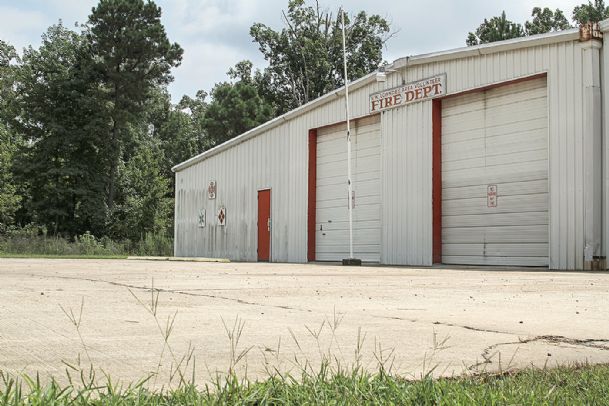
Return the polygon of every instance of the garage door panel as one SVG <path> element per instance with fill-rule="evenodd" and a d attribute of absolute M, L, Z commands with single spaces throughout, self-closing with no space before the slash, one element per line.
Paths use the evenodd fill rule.
<path fill-rule="evenodd" d="M 467 129 L 460 131 L 454 131 L 450 133 L 446 134 L 442 133 L 442 146 L 452 143 L 460 142 L 470 140 L 483 138 L 485 135 L 485 129 L 483 127 L 475 129 Z"/>
<path fill-rule="evenodd" d="M 349 256 L 348 198 L 346 181 L 347 173 L 347 165 L 346 126 L 340 125 L 318 131 L 317 153 L 316 222 L 316 259 L 320 261 L 339 261 Z M 379 115 L 356 122 L 352 129 L 352 173 L 356 203 L 353 215 L 354 254 L 365 261 L 379 262 L 381 234 L 380 213 L 381 202 L 380 197 L 380 148 L 381 144 Z"/>
<path fill-rule="evenodd" d="M 442 236 L 442 241 L 448 244 L 485 243 L 547 243 L 548 225 L 532 225 L 530 226 L 513 226 L 491 227 L 477 227 L 447 228 L 443 229 Z"/>
<path fill-rule="evenodd" d="M 481 184 L 495 184 L 521 181 L 524 179 L 534 179 L 547 178 L 548 164 L 547 160 L 541 160 L 528 163 L 526 166 L 520 163 L 488 166 L 482 170 L 476 168 L 451 171 L 442 171 L 442 181 L 443 187 L 451 187 Z"/>
<path fill-rule="evenodd" d="M 492 137 L 502 135 L 507 135 L 516 136 L 527 132 L 528 131 L 542 129 L 547 132 L 547 116 L 537 118 L 533 118 L 526 120 L 522 120 L 504 123 L 504 124 L 500 126 L 490 127 L 486 128 L 486 137 Z"/>
<path fill-rule="evenodd" d="M 538 194 L 507 196 L 499 196 L 497 199 L 497 207 L 487 207 L 487 198 L 475 198 L 443 201 L 442 205 L 443 216 L 471 214 L 517 213 L 535 211 L 547 211 L 548 201 L 548 193 L 540 193 Z"/>
<path fill-rule="evenodd" d="M 328 230 L 324 229 L 322 230 L 318 230 L 316 238 L 319 238 L 322 243 L 321 245 L 328 251 L 337 250 L 334 248 L 344 246 L 344 241 L 349 239 L 349 234 L 348 230 Z M 363 229 L 361 230 L 354 230 L 353 234 L 354 238 L 354 245 L 356 240 L 358 245 L 365 245 L 369 246 L 378 245 L 378 238 L 380 235 L 380 230 L 376 232 L 370 229 Z"/>
<path fill-rule="evenodd" d="M 513 226 L 536 225 L 548 225 L 549 220 L 547 211 L 539 212 L 502 213 L 477 214 L 444 216 L 443 220 L 443 227 L 447 228 L 493 226 Z"/>
<path fill-rule="evenodd" d="M 446 244 L 443 248 L 444 255 L 449 256 L 482 256 L 486 255 L 490 256 L 503 257 L 517 256 L 526 257 L 543 257 L 548 255 L 549 245 L 546 243 L 513 243 L 509 244 L 499 243 L 489 243 L 485 244 Z"/>
<path fill-rule="evenodd" d="M 548 266 L 548 212 L 548 134 L 546 78 L 481 92 L 477 97 L 456 97 L 443 101 L 442 134 L 442 256 L 443 263 L 486 265 L 523 265 Z M 488 207 L 488 185 L 497 185 L 496 207 Z"/>
<path fill-rule="evenodd" d="M 486 145 L 487 155 L 492 156 L 507 153 L 521 152 L 529 150 L 536 150 L 543 149 L 547 150 L 547 129 L 543 128 L 540 128 L 513 134 L 510 134 L 498 136 L 488 136 L 486 140 Z"/>
<path fill-rule="evenodd" d="M 342 186 L 346 194 L 347 187 L 346 182 L 346 175 L 339 175 L 335 176 L 329 176 L 324 178 L 318 179 L 318 186 L 333 186 L 338 187 Z M 360 189 L 357 180 L 361 182 L 373 179 L 378 180 L 380 176 L 380 170 L 363 173 L 358 173 L 353 175 L 355 185 L 354 185 L 356 189 Z"/>
<path fill-rule="evenodd" d="M 448 162 L 443 162 L 442 167 L 443 172 L 447 172 L 452 171 L 464 169 L 480 168 L 485 166 L 486 161 L 486 157 L 480 157 L 476 158 L 452 161 Z"/>
<path fill-rule="evenodd" d="M 487 169 L 496 166 L 502 166 L 510 164 L 522 164 L 524 170 L 529 165 L 545 165 L 547 168 L 548 162 L 548 151 L 546 147 L 541 149 L 532 149 L 527 151 L 511 152 L 506 151 L 504 154 L 499 154 L 487 155 Z"/>
<path fill-rule="evenodd" d="M 347 206 L 346 201 L 343 207 L 331 207 L 318 210 L 318 217 L 317 219 L 318 223 L 325 223 L 330 221 L 334 222 L 339 221 L 348 221 L 348 214 L 344 214 L 347 212 Z M 378 210 L 378 205 L 364 205 L 360 206 L 358 205 L 354 211 L 353 216 L 354 220 L 373 220 L 377 221 L 380 220 L 380 213 Z M 354 212 L 357 211 L 357 214 Z M 355 230 L 355 223 L 354 228 Z"/>
<path fill-rule="evenodd" d="M 345 136 L 343 135 L 342 137 L 334 142 L 324 145 L 318 156 L 318 162 L 323 162 L 332 159 L 338 159 L 346 162 L 346 157 L 347 149 Z M 365 152 L 368 149 L 378 149 L 380 146 L 380 137 L 370 137 L 366 140 L 360 137 L 356 150 L 356 144 L 353 140 L 358 138 L 356 136 L 352 136 L 352 152 L 361 153 Z"/>
<path fill-rule="evenodd" d="M 334 194 L 334 198 L 327 198 L 324 200 L 318 201 L 317 207 L 321 209 L 332 208 L 343 208 L 347 207 L 347 191 L 346 189 L 340 193 Z M 370 193 L 366 195 L 358 192 L 357 197 L 357 206 L 374 205 L 379 205 L 381 201 L 378 193 Z"/>
<path fill-rule="evenodd" d="M 352 171 L 355 173 L 366 172 L 371 170 L 376 171 L 380 171 L 380 163 L 378 154 L 374 155 L 369 154 L 355 158 L 352 159 Z M 334 161 L 322 163 L 318 163 L 317 170 L 320 177 L 331 176 L 335 176 L 343 171 L 346 172 L 347 162 L 345 159 L 341 161 Z M 346 180 L 346 173 L 345 173 L 344 177 Z"/>
<path fill-rule="evenodd" d="M 509 183 L 503 183 L 498 185 L 498 192 L 500 196 L 508 196 L 528 194 L 548 193 L 548 183 L 547 178 L 543 179 Z M 482 198 L 486 199 L 487 195 L 487 183 L 474 186 L 456 187 L 443 189 L 442 194 L 442 200 L 449 200 L 473 198 Z"/>
<path fill-rule="evenodd" d="M 485 153 L 485 138 L 479 138 L 477 139 L 472 139 L 460 142 L 457 142 L 442 146 L 442 156 L 443 162 L 448 162 L 458 160 L 468 159 L 469 158 L 484 157 Z"/>
<path fill-rule="evenodd" d="M 546 253 L 546 256 L 540 257 L 513 256 L 505 257 L 483 256 L 443 256 L 443 263 L 451 265 L 457 265 L 461 264 L 485 266 L 520 266 L 543 267 L 549 267 L 549 260 Z"/>

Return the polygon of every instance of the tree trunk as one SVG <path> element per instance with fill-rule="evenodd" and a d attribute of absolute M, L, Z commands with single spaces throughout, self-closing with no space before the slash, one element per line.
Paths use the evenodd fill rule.
<path fill-rule="evenodd" d="M 107 202 L 108 210 L 111 211 L 114 206 L 114 201 L 116 190 L 116 183 L 118 162 L 120 154 L 119 149 L 117 145 L 118 135 L 118 127 L 116 119 L 113 119 L 113 125 L 111 138 L 110 143 L 111 152 L 110 173 L 109 181 L 108 186 L 108 197 Z"/>

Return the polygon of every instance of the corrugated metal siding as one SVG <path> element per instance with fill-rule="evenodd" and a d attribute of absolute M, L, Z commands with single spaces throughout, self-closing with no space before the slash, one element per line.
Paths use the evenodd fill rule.
<path fill-rule="evenodd" d="M 222 153 L 205 160 L 176 174 L 178 201 L 183 195 L 177 216 L 176 239 L 177 255 L 212 255 L 244 260 L 256 260 L 255 216 L 256 189 L 266 187 L 273 188 L 274 226 L 272 240 L 274 261 L 306 262 L 307 172 L 307 130 L 343 121 L 345 116 L 342 98 L 337 99 Z M 353 117 L 368 115 L 368 94 L 443 72 L 447 74 L 448 93 L 456 93 L 525 76 L 547 72 L 549 103 L 550 267 L 559 269 L 582 268 L 584 239 L 583 116 L 582 51 L 579 42 L 567 42 L 526 48 L 448 61 L 408 66 L 405 70 L 389 75 L 386 83 L 374 83 L 352 93 L 351 105 Z M 431 102 L 423 102 L 387 111 L 381 117 L 382 141 L 382 241 L 381 262 L 391 264 L 430 265 L 432 258 L 432 218 L 431 195 L 432 141 Z M 201 230 L 196 227 L 196 211 L 202 205 L 213 206 L 221 203 L 226 204 L 228 215 L 226 230 L 216 232 L 208 219 L 208 228 Z M 218 180 L 218 200 L 213 203 L 198 197 L 197 190 L 205 190 L 210 179 Z M 213 238 L 215 243 L 203 243 Z"/>

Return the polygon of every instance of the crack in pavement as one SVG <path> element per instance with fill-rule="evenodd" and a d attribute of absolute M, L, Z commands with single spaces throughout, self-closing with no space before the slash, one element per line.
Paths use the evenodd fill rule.
<path fill-rule="evenodd" d="M 430 323 L 434 325 L 440 325 L 450 327 L 455 327 L 473 331 L 489 333 L 511 335 L 517 335 L 517 333 L 505 331 L 495 330 L 475 327 L 467 325 L 462 325 L 446 322 L 435 321 Z M 414 323 L 419 322 L 426 322 L 419 319 L 407 318 L 396 316 L 375 316 L 375 317 L 387 319 L 398 320 L 406 321 Z"/>
<path fill-rule="evenodd" d="M 221 300 L 231 301 L 236 303 L 256 306 L 276 308 L 284 310 L 294 310 L 304 312 L 313 312 L 309 309 L 305 309 L 283 305 L 276 305 L 251 302 L 245 300 L 223 296 L 199 293 L 194 293 L 181 290 L 177 290 L 160 288 L 154 288 L 155 291 L 165 293 L 171 293 L 195 297 L 203 297 Z M 145 287 L 100 279 L 85 278 L 51 275 L 45 275 L 44 278 L 49 278 L 73 280 L 86 281 L 96 283 L 105 283 L 114 286 L 123 287 L 129 289 L 133 289 L 150 291 L 153 287 Z M 35 275 L 29 274 L 29 276 L 40 277 L 39 275 Z"/>
<path fill-rule="evenodd" d="M 609 351 L 609 345 L 603 345 L 599 343 L 605 343 L 609 344 L 609 339 L 602 338 L 598 339 L 588 338 L 590 339 L 578 339 L 557 335 L 541 335 L 526 339 L 518 339 L 520 341 L 496 343 L 485 348 L 481 354 L 483 360 L 472 365 L 467 369 L 473 370 L 483 365 L 493 363 L 492 358 L 500 351 L 490 352 L 501 346 L 521 344 L 527 344 L 535 342 L 544 342 L 552 344 L 569 344 L 571 345 L 597 349 L 605 351 Z"/>

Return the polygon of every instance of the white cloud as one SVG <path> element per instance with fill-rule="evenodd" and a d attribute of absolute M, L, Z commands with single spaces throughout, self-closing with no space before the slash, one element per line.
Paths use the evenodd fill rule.
<path fill-rule="evenodd" d="M 278 28 L 282 26 L 281 10 L 287 6 L 287 0 L 156 0 L 163 10 L 162 20 L 166 27 L 170 40 L 177 42 L 185 49 L 183 64 L 174 73 L 176 80 L 170 89 L 176 101 L 185 93 L 193 95 L 198 89 L 210 90 L 215 83 L 226 79 L 226 71 L 237 62 L 244 59 L 253 60 L 256 65 L 263 66 L 264 62 L 249 35 L 249 28 L 256 21 Z M 473 30 L 486 18 L 498 15 L 505 10 L 509 19 L 522 23 L 530 17 L 531 9 L 537 4 L 555 9 L 560 7 L 570 19 L 573 7 L 586 0 L 545 0 L 540 3 L 533 3 L 529 0 L 429 0 L 416 2 L 409 0 L 380 2 L 376 0 L 320 0 L 321 7 L 335 12 L 341 4 L 347 3 L 347 9 L 353 11 L 363 10 L 386 17 L 400 32 L 388 42 L 384 58 L 390 61 L 404 56 L 464 46 L 467 33 Z M 61 18 L 67 26 L 71 27 L 75 21 L 84 22 L 97 0 L 24 0 L 20 1 L 0 0 L 0 38 L 7 40 L 20 48 L 28 44 L 38 45 L 41 35 L 47 27 Z"/>

